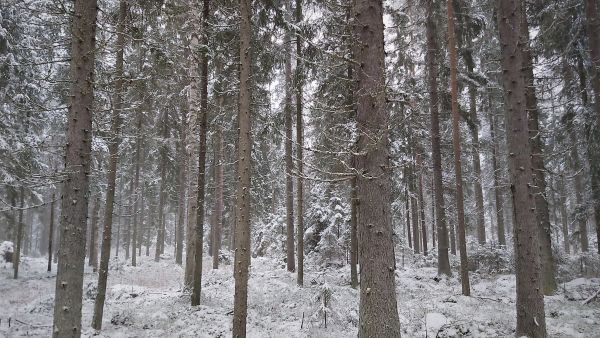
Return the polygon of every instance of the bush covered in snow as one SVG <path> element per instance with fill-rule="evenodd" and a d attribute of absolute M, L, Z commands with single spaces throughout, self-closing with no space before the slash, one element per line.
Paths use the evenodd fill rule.
<path fill-rule="evenodd" d="M 10 263 L 12 260 L 14 250 L 13 249 L 13 242 L 7 241 L 3 241 L 0 245 L 0 259 L 4 262 Z"/>

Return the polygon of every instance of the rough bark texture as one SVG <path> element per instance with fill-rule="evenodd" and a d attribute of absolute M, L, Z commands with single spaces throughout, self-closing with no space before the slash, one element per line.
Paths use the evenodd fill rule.
<path fill-rule="evenodd" d="M 233 323 L 232 338 L 246 338 L 247 307 L 248 285 L 250 258 L 250 205 L 251 201 L 250 190 L 251 166 L 251 115 L 252 59 L 251 38 L 252 34 L 251 17 L 252 10 L 251 5 L 251 0 L 240 0 L 240 19 L 240 45 L 239 54 L 240 58 L 238 124 L 238 160 L 236 194 L 236 220 L 234 274 L 235 283 Z"/>
<path fill-rule="evenodd" d="M 121 118 L 120 116 L 123 106 L 123 98 L 122 98 L 124 82 L 123 75 L 123 54 L 124 48 L 126 11 L 127 11 L 125 0 L 120 0 L 118 26 L 116 65 L 115 74 L 115 89 L 116 93 L 114 106 L 111 116 L 111 125 L 109 149 L 109 162 L 107 170 L 107 186 L 105 207 L 103 225 L 103 233 L 100 263 L 98 278 L 98 293 L 95 300 L 94 307 L 94 312 L 91 326 L 97 330 L 101 329 L 102 325 L 104 305 L 106 293 L 111 244 L 114 203 L 118 156 L 119 138 Z"/>
<path fill-rule="evenodd" d="M 297 267 L 297 284 L 303 287 L 304 273 L 304 218 L 303 177 L 304 173 L 303 166 L 304 129 L 303 124 L 303 73 L 302 50 L 302 42 L 300 34 L 296 36 L 296 99 L 296 118 L 297 170 L 298 174 L 297 181 L 297 222 L 296 226 L 297 230 L 297 238 L 298 242 L 296 255 L 298 260 Z M 297 26 L 300 26 L 302 19 L 302 0 L 296 0 L 295 17 Z"/>
<path fill-rule="evenodd" d="M 452 275 L 448 255 L 448 232 L 446 222 L 445 206 L 443 190 L 442 170 L 441 163 L 441 147 L 439 119 L 437 71 L 438 68 L 435 54 L 438 48 L 436 38 L 436 27 L 434 17 L 434 4 L 435 0 L 427 0 L 426 6 L 427 12 L 426 26 L 427 34 L 427 50 L 426 54 L 427 72 L 427 82 L 430 99 L 431 131 L 433 170 L 434 199 L 438 244 L 437 248 L 438 252 L 438 274 Z"/>
<path fill-rule="evenodd" d="M 294 241 L 294 210 L 293 202 L 294 198 L 293 189 L 293 179 L 292 172 L 293 168 L 292 149 L 292 72 L 291 62 L 292 60 L 291 49 L 291 45 L 292 41 L 290 32 L 286 30 L 285 41 L 285 65 L 284 69 L 285 77 L 285 93 L 284 116 L 285 140 L 285 185 L 286 207 L 286 236 L 287 270 L 291 272 L 295 272 Z M 290 12 L 290 7 L 289 2 L 286 2 L 286 10 Z"/>
<path fill-rule="evenodd" d="M 452 133 L 454 156 L 454 164 L 456 184 L 456 199 L 459 247 L 461 265 L 460 266 L 462 293 L 466 296 L 470 296 L 470 286 L 468 272 L 468 265 L 466 247 L 464 204 L 462 172 L 461 163 L 461 150 L 460 137 L 458 97 L 457 64 L 456 46 L 454 26 L 454 8 L 452 0 L 447 0 L 448 32 L 448 45 L 450 61 L 450 65 L 452 106 Z"/>
<path fill-rule="evenodd" d="M 542 139 L 540 134 L 539 111 L 537 105 L 537 97 L 535 91 L 535 87 L 531 52 L 529 46 L 529 39 L 528 35 L 523 35 L 524 44 L 523 53 L 523 59 L 525 68 L 526 96 L 526 104 L 528 112 L 528 124 L 530 139 L 531 156 L 534 184 L 535 202 L 536 216 L 539 228 L 539 234 L 541 275 L 542 287 L 544 294 L 549 295 L 555 292 L 557 287 L 555 279 L 555 267 L 552 255 L 551 228 L 548 203 L 546 193 L 546 186 Z M 528 32 L 528 24 L 526 16 L 525 5 L 523 5 L 521 19 L 522 19 L 521 28 L 522 32 Z"/>
<path fill-rule="evenodd" d="M 385 82 L 383 24 L 383 1 L 356 0 L 354 4 L 352 22 L 356 41 L 354 55 L 359 64 L 356 75 L 357 127 L 359 134 L 356 156 L 358 208 L 358 225 L 360 272 L 360 280 L 359 337 L 400 337 L 401 333 L 396 301 L 393 247 L 393 232 L 391 218 L 391 171 L 389 159 L 388 121 L 389 115 L 385 101 Z"/>
<path fill-rule="evenodd" d="M 513 202 L 514 230 L 514 243 L 516 266 L 516 304 L 517 320 L 516 335 L 540 338 L 547 337 L 546 330 L 543 295 L 540 289 L 539 260 L 539 233 L 535 210 L 535 200 L 533 186 L 533 180 L 526 100 L 526 70 L 523 52 L 523 36 L 527 36 L 528 32 L 521 32 L 521 11 L 522 1 L 514 0 L 499 0 L 498 19 L 503 73 L 502 77 L 506 104 L 505 108 L 507 128 L 507 142 L 509 154 L 509 169 Z"/>
<path fill-rule="evenodd" d="M 191 298 L 191 305 L 195 306 L 200 304 L 201 290 L 204 225 L 205 192 L 206 170 L 206 154 L 207 148 L 206 143 L 208 104 L 208 54 L 204 46 L 207 46 L 208 40 L 208 26 L 210 0 L 203 0 L 202 23 L 202 29 L 200 41 L 200 45 L 203 46 L 200 51 L 201 66 L 200 73 L 200 109 L 197 118 L 199 125 L 199 132 L 200 136 L 199 145 L 197 200 L 196 225 L 195 234 L 194 271 L 193 286 Z"/>
<path fill-rule="evenodd" d="M 67 176 L 63 186 L 62 211 L 60 226 L 60 236 L 55 296 L 53 327 L 52 332 L 54 338 L 81 337 L 82 290 L 85 255 L 86 220 L 88 205 L 90 158 L 91 148 L 94 70 L 97 0 L 81 0 L 74 3 L 71 31 L 72 40 L 71 47 L 70 77 L 72 82 L 71 87 L 67 126 L 67 138 L 65 162 L 65 172 Z"/>

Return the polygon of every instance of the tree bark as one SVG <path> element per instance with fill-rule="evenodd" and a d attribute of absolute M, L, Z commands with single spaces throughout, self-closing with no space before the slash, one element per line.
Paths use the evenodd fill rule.
<path fill-rule="evenodd" d="M 183 263 L 183 248 L 184 228 L 186 208 L 186 195 L 187 179 L 188 157 L 186 153 L 187 137 L 187 110 L 182 106 L 181 111 L 180 141 L 179 154 L 180 161 L 178 172 L 179 193 L 178 196 L 178 216 L 177 227 L 176 250 L 175 255 L 177 264 L 182 265 Z"/>
<path fill-rule="evenodd" d="M 100 330 L 102 326 L 103 314 L 106 293 L 111 244 L 112 227 L 117 168 L 118 157 L 119 137 L 121 125 L 121 115 L 123 107 L 124 78 L 123 76 L 124 60 L 123 56 L 125 41 L 125 36 L 126 4 L 125 0 L 120 0 L 119 5 L 119 15 L 117 27 L 118 32 L 116 46 L 115 92 L 115 102 L 111 116 L 111 124 L 109 150 L 109 160 L 107 176 L 107 185 L 106 198 L 103 227 L 103 234 L 100 263 L 98 278 L 98 293 L 95 300 L 93 317 L 91 326 L 96 330 Z"/>
<path fill-rule="evenodd" d="M 131 262 L 132 266 L 137 266 L 137 254 L 136 254 L 138 242 L 138 208 L 141 196 L 139 183 L 140 181 L 140 171 L 142 159 L 143 147 L 143 117 L 142 108 L 138 107 L 136 114 L 136 139 L 135 162 L 135 170 L 133 186 L 134 195 L 133 214 L 133 234 L 131 240 L 131 249 L 132 247 Z"/>
<path fill-rule="evenodd" d="M 214 210 L 215 216 L 215 227 L 213 231 L 213 269 L 218 269 L 219 265 L 219 259 L 222 237 L 223 209 L 224 171 L 223 167 L 224 159 L 224 150 L 223 127 L 218 125 L 216 136 L 217 141 L 215 146 L 217 150 L 215 159 L 216 163 L 216 187 L 215 206 Z M 219 97 L 219 107 L 222 107 L 222 97 Z"/>
<path fill-rule="evenodd" d="M 82 0 L 74 3 L 71 30 L 72 37 L 70 70 L 71 86 L 69 105 L 65 167 L 66 178 L 63 187 L 60 230 L 61 238 L 59 246 L 52 334 L 54 338 L 81 337 L 81 316 L 83 277 L 85 258 L 86 221 L 88 205 L 90 160 L 91 148 L 94 70 L 97 0 Z"/>
<path fill-rule="evenodd" d="M 54 219 L 55 199 L 55 194 L 52 194 L 51 198 L 50 209 L 49 231 L 48 236 L 48 260 L 47 271 L 51 273 L 52 267 L 53 244 L 54 228 Z"/>
<path fill-rule="evenodd" d="M 297 257 L 298 261 L 297 284 L 303 287 L 304 273 L 304 199 L 303 195 L 304 191 L 304 187 L 303 177 L 304 173 L 303 166 L 304 129 L 303 122 L 303 73 L 302 50 L 302 39 L 300 34 L 297 34 L 296 39 L 296 118 L 296 142 L 297 170 L 298 174 L 297 181 L 297 211 L 297 222 L 296 226 L 297 230 Z M 302 20 L 302 0 L 296 0 L 295 15 L 296 25 L 300 27 Z"/>
<path fill-rule="evenodd" d="M 517 320 L 516 335 L 543 338 L 547 337 L 543 295 L 540 288 L 539 253 L 539 228 L 536 220 L 532 165 L 526 101 L 526 65 L 522 49 L 528 32 L 521 31 L 523 1 L 515 0 L 500 0 L 498 8 L 498 20 L 503 72 L 502 77 L 506 103 L 505 110 L 507 126 L 507 140 L 509 155 L 509 169 L 513 202 L 514 232 L 514 245 L 516 265 L 516 304 Z"/>
<path fill-rule="evenodd" d="M 450 63 L 452 107 L 452 129 L 454 157 L 454 165 L 456 180 L 456 196 L 459 249 L 461 266 L 460 267 L 462 292 L 465 296 L 470 296 L 470 286 L 468 272 L 468 265 L 466 247 L 465 220 L 464 213 L 464 199 L 462 186 L 463 184 L 461 162 L 461 150 L 460 137 L 458 97 L 457 64 L 456 46 L 454 24 L 455 15 L 452 0 L 447 0 L 448 32 L 448 46 L 450 59 Z"/>
<path fill-rule="evenodd" d="M 427 81 L 430 100 L 431 128 L 432 157 L 433 163 L 433 175 L 435 214 L 436 220 L 438 244 L 438 275 L 444 274 L 448 276 L 452 276 L 448 254 L 448 232 L 446 222 L 446 211 L 444 198 L 441 159 L 441 144 L 439 114 L 437 74 L 438 68 L 436 54 L 438 48 L 436 38 L 436 30 L 434 7 L 434 0 L 427 0 L 426 6 L 427 14 L 426 24 L 427 38 L 427 49 L 426 53 L 427 73 Z"/>
<path fill-rule="evenodd" d="M 385 90 L 385 78 L 383 6 L 383 1 L 355 0 L 352 20 L 356 42 L 354 52 L 355 58 L 359 63 L 356 76 L 357 127 L 359 134 L 356 156 L 358 208 L 358 224 L 360 275 L 359 337 L 401 337 L 395 290 L 395 258 L 393 254 L 393 233 L 391 216 L 391 171 L 389 157 L 388 122 L 390 112 L 386 109 Z"/>
<path fill-rule="evenodd" d="M 92 217 L 90 235 L 89 260 L 88 264 L 93 267 L 93 271 L 96 272 L 98 267 L 98 237 L 97 239 L 98 231 L 98 226 L 100 206 L 101 201 L 100 197 L 100 193 L 98 193 L 94 203 L 94 205 L 92 213 Z"/>
<path fill-rule="evenodd" d="M 204 225 L 205 192 L 206 170 L 206 137 L 207 129 L 208 101 L 208 54 L 206 48 L 208 41 L 208 26 L 210 0 L 203 0 L 202 23 L 202 28 L 200 42 L 201 47 L 200 51 L 200 82 L 201 86 L 200 91 L 200 109 L 198 112 L 197 120 L 199 124 L 199 133 L 200 137 L 199 144 L 198 173 L 196 226 L 195 233 L 194 271 L 193 286 L 191 300 L 191 305 L 196 306 L 200 304 L 202 272 Z"/>
<path fill-rule="evenodd" d="M 24 204 L 24 188 L 21 184 L 19 191 L 19 207 L 17 229 L 15 247 L 13 257 L 13 278 L 16 279 L 18 278 L 21 256 L 21 246 L 23 235 L 24 226 L 23 222 Z M 85 243 L 84 245 L 84 252 L 85 250 Z M 85 258 L 85 252 L 84 255 Z"/>
<path fill-rule="evenodd" d="M 503 200 L 502 193 L 500 169 L 498 167 L 498 161 L 497 159 L 499 151 L 499 142 L 496 135 L 497 120 L 495 114 L 492 110 L 492 97 L 489 93 L 489 104 L 490 110 L 489 114 L 490 124 L 490 137 L 492 141 L 492 156 L 491 156 L 494 184 L 495 211 L 496 215 L 496 227 L 498 240 L 498 244 L 502 246 L 506 246 L 506 241 L 504 219 Z"/>
<path fill-rule="evenodd" d="M 421 233 L 422 250 L 424 255 L 428 255 L 427 240 L 427 231 L 425 217 L 425 207 L 423 189 L 423 172 L 424 170 L 420 155 L 417 153 L 417 166 L 419 171 L 418 180 L 418 200 L 420 213 Z"/>
<path fill-rule="evenodd" d="M 286 215 L 286 256 L 287 270 L 291 272 L 295 272 L 294 241 L 294 208 L 293 204 L 294 200 L 293 183 L 292 135 L 292 73 L 291 62 L 292 64 L 291 35 L 288 27 L 286 30 L 284 45 L 285 45 L 285 63 L 284 67 L 285 81 L 284 121 L 285 135 L 285 177 Z M 290 7 L 290 2 L 286 2 L 286 12 L 291 11 Z"/>
<path fill-rule="evenodd" d="M 251 0 L 240 0 L 240 18 L 240 46 L 239 53 L 240 57 L 238 123 L 238 157 L 236 203 L 236 222 L 235 245 L 234 275 L 235 281 L 233 325 L 232 338 L 246 338 L 247 307 L 248 285 L 250 258 L 250 208 L 251 198 L 250 194 L 251 172 L 251 121 L 252 53 L 251 42 L 252 30 L 251 17 L 252 13 Z"/>

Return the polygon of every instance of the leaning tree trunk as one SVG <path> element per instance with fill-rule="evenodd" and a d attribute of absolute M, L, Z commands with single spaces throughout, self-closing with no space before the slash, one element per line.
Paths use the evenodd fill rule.
<path fill-rule="evenodd" d="M 234 305 L 232 338 L 246 338 L 247 307 L 248 285 L 250 258 L 250 208 L 251 198 L 250 194 L 251 166 L 251 119 L 252 55 L 251 41 L 252 33 L 251 17 L 252 13 L 251 0 L 240 0 L 239 17 L 240 42 L 239 51 L 240 63 L 239 82 L 238 131 L 238 161 L 236 195 L 236 221 L 234 274 L 235 282 Z"/>
<path fill-rule="evenodd" d="M 102 325 L 104 305 L 106 294 L 109 262 L 110 258 L 113 216 L 118 154 L 121 113 L 123 108 L 124 75 L 123 73 L 124 63 L 123 56 L 124 52 L 125 36 L 126 4 L 125 0 L 120 0 L 119 9 L 119 19 L 117 29 L 117 48 L 115 78 L 115 88 L 116 94 L 115 101 L 111 116 L 111 124 L 109 150 L 109 160 L 107 176 L 107 186 L 103 230 L 103 234 L 99 272 L 98 277 L 98 292 L 95 300 L 92 327 L 97 330 L 101 329 Z"/>
<path fill-rule="evenodd" d="M 508 151 L 510 155 L 508 159 L 513 202 L 514 232 L 514 244 L 516 267 L 516 304 L 517 320 L 516 335 L 540 338 L 547 337 L 543 295 L 540 289 L 539 252 L 539 232 L 535 209 L 534 180 L 533 176 L 526 101 L 526 63 L 522 50 L 529 32 L 520 30 L 523 1 L 515 0 L 499 0 L 498 21 L 503 71 L 502 75 L 506 106 L 505 107 Z"/>
<path fill-rule="evenodd" d="M 208 54 L 205 47 L 208 43 L 208 26 L 210 0 L 203 0 L 202 25 L 202 35 L 200 41 L 202 47 L 200 51 L 201 65 L 200 81 L 201 85 L 200 92 L 200 109 L 198 112 L 197 120 L 199 124 L 199 130 L 200 138 L 199 142 L 198 173 L 196 225 L 195 234 L 194 271 L 193 286 L 191 298 L 191 306 L 199 305 L 201 292 L 203 247 L 204 226 L 205 191 L 206 171 L 206 137 L 207 129 L 208 101 Z"/>
<path fill-rule="evenodd" d="M 98 267 L 98 227 L 100 206 L 101 200 L 99 191 L 95 200 L 93 209 L 92 214 L 91 226 L 90 235 L 89 258 L 88 265 L 93 267 L 93 271 L 96 272 Z"/>
<path fill-rule="evenodd" d="M 438 246 L 438 274 L 452 275 L 448 254 L 448 232 L 446 222 L 446 212 L 443 189 L 442 171 L 440 125 L 439 118 L 437 72 L 438 68 L 436 56 L 435 54 L 438 50 L 436 38 L 436 25 L 434 9 L 434 0 L 427 0 L 427 18 L 426 22 L 427 38 L 427 50 L 426 55 L 428 88 L 430 99 L 431 129 L 432 154 L 433 164 L 434 199 L 437 230 Z"/>
<path fill-rule="evenodd" d="M 390 166 L 388 130 L 389 112 L 386 108 L 385 91 L 385 78 L 383 6 L 382 1 L 356 0 L 353 7 L 355 45 L 354 54 L 361 67 L 357 69 L 356 79 L 357 127 L 359 134 L 355 161 L 357 170 L 358 224 L 360 275 L 359 337 L 400 337 L 400 326 L 396 301 L 392 219 L 391 208 L 391 170 Z"/>
<path fill-rule="evenodd" d="M 83 277 L 85 261 L 85 252 L 86 222 L 88 205 L 90 160 L 91 149 L 94 70 L 97 0 L 82 0 L 74 3 L 71 30 L 72 37 L 70 70 L 71 88 L 69 99 L 69 106 L 65 163 L 65 171 L 66 179 L 63 185 L 62 212 L 60 226 L 60 238 L 59 246 L 52 334 L 54 338 L 81 337 L 81 316 Z"/>
<path fill-rule="evenodd" d="M 454 24 L 455 15 L 452 0 L 447 0 L 448 32 L 448 46 L 450 59 L 450 63 L 452 107 L 452 132 L 454 156 L 454 164 L 456 184 L 456 201 L 458 224 L 459 249 L 461 266 L 460 267 L 462 294 L 466 296 L 470 296 L 470 288 L 466 247 L 465 221 L 464 210 L 463 181 L 462 177 L 461 158 L 460 130 L 459 123 L 458 91 L 456 46 Z"/>

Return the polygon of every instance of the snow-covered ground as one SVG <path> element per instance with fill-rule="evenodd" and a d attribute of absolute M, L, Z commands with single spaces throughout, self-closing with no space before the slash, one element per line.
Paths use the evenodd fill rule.
<path fill-rule="evenodd" d="M 136 268 L 122 261 L 113 260 L 109 276 L 109 284 L 102 331 L 98 333 L 90 328 L 97 277 L 90 269 L 85 271 L 83 316 L 84 336 L 117 337 L 229 337 L 231 328 L 234 284 L 231 265 L 224 265 L 218 270 L 212 270 L 208 256 L 204 266 L 201 306 L 195 308 L 189 305 L 189 293 L 182 291 L 183 269 L 175 263 L 172 257 L 167 255 L 157 264 L 149 257 L 142 256 Z M 357 334 L 359 293 L 349 286 L 349 267 L 318 270 L 307 267 L 305 274 L 305 288 L 296 287 L 295 274 L 288 273 L 283 263 L 271 258 L 253 258 L 249 290 L 248 337 L 353 337 Z M 515 324 L 515 275 L 499 275 L 483 278 L 479 274 L 471 273 L 472 297 L 460 296 L 460 282 L 456 277 L 436 279 L 436 268 L 415 264 L 414 257 L 407 256 L 403 267 L 399 264 L 396 279 L 399 311 L 404 337 L 512 337 Z M 51 331 L 56 265 L 51 273 L 46 273 L 46 259 L 24 257 L 19 280 L 12 280 L 12 264 L 0 263 L 0 337 L 49 337 Z M 600 337 L 600 300 L 583 305 L 581 301 L 600 289 L 600 278 L 579 278 L 561 285 L 557 295 L 545 298 L 548 330 L 551 337 Z"/>

